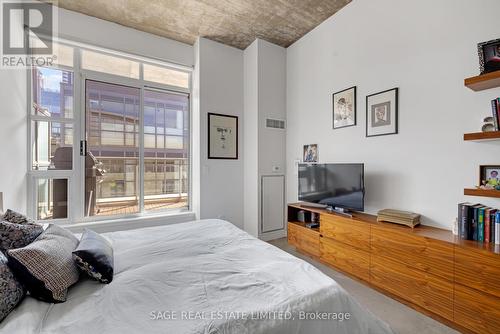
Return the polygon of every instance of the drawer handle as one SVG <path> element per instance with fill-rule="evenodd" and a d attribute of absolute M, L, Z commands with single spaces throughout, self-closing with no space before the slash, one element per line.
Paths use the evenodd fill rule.
<path fill-rule="evenodd" d="M 321 234 L 318 236 L 323 237 L 323 235 Z"/>

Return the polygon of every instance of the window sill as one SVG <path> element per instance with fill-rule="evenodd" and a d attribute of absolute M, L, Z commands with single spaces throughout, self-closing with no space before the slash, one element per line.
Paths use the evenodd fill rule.
<path fill-rule="evenodd" d="M 173 212 L 148 215 L 142 215 L 122 218 L 110 219 L 98 221 L 74 223 L 72 224 L 62 224 L 61 226 L 68 229 L 74 233 L 81 233 L 86 227 L 100 233 L 137 229 L 141 228 L 167 225 L 191 221 L 196 219 L 195 213 L 191 211 L 179 211 L 177 212 Z"/>

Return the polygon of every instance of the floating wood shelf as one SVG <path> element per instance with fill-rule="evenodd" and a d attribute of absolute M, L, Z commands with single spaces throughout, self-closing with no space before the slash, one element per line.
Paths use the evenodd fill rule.
<path fill-rule="evenodd" d="M 464 195 L 473 196 L 489 197 L 496 198 L 500 198 L 500 191 L 496 190 L 475 189 L 474 189 L 464 189 Z"/>
<path fill-rule="evenodd" d="M 465 86 L 469 88 L 474 91 L 480 91 L 492 88 L 500 87 L 500 71 L 497 71 L 489 73 L 473 77 L 467 78 L 464 81 Z"/>
<path fill-rule="evenodd" d="M 491 140 L 496 140 L 500 139 L 500 131 L 493 131 L 491 132 L 486 132 L 468 133 L 464 134 L 464 140 L 466 141 L 470 141 Z"/>

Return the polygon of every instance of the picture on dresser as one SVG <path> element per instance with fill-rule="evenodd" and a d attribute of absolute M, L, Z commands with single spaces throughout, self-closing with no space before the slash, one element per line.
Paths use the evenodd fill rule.
<path fill-rule="evenodd" d="M 340 91 L 333 94 L 333 129 L 335 129 L 352 126 L 356 125 L 356 86 Z"/>
<path fill-rule="evenodd" d="M 366 137 L 380 136 L 398 133 L 398 88 L 394 88 L 392 89 L 366 96 Z"/>

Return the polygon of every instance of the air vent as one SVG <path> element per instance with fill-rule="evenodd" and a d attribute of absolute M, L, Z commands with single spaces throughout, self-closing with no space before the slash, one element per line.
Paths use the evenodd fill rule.
<path fill-rule="evenodd" d="M 268 119 L 270 118 L 266 119 L 266 127 L 268 128 L 285 129 L 285 122 L 284 120 Z"/>

